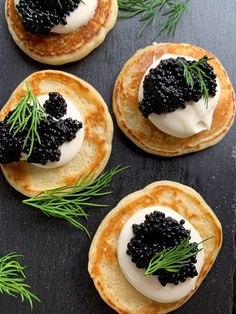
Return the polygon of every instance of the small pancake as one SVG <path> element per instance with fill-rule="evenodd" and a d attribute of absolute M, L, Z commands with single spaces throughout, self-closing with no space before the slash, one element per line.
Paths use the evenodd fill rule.
<path fill-rule="evenodd" d="M 75 158 L 65 165 L 58 168 L 51 169 L 41 168 L 35 166 L 24 161 L 1 165 L 4 174 L 8 182 L 19 192 L 27 196 L 32 196 L 37 194 L 43 190 L 50 189 L 74 183 L 80 176 L 84 176 L 91 172 L 97 177 L 105 167 L 110 156 L 113 131 L 113 124 L 107 106 L 99 93 L 89 84 L 73 75 L 59 71 L 47 70 L 34 73 L 28 77 L 19 85 L 3 108 L 0 113 L 0 120 L 3 120 L 7 114 L 16 104 L 20 102 L 26 91 L 26 80 L 36 96 L 47 94 L 52 91 L 58 92 L 71 101 L 79 110 L 84 122 L 84 141 L 78 154 Z"/>
<path fill-rule="evenodd" d="M 225 136 L 233 122 L 235 114 L 235 94 L 227 73 L 217 58 L 209 52 L 196 46 L 188 44 L 180 44 L 162 43 L 160 44 L 154 44 L 138 51 L 126 63 L 120 73 L 116 81 L 113 94 L 113 109 L 119 126 L 126 136 L 138 146 L 145 151 L 157 155 L 171 157 L 198 151 L 214 145 L 220 141 Z M 209 61 L 219 79 L 221 88 L 221 96 L 214 114 L 211 129 L 197 134 L 187 138 L 178 138 L 167 134 L 161 131 L 157 128 L 146 118 L 144 118 L 138 108 L 138 92 L 140 83 L 145 72 L 153 62 L 153 60 L 159 58 L 166 53 L 170 54 L 185 55 L 198 59 L 205 55 L 213 59 Z"/>
<path fill-rule="evenodd" d="M 47 35 L 33 34 L 25 31 L 23 26 L 21 17 L 15 7 L 14 0 L 6 0 L 5 7 L 5 14 L 9 30 L 16 44 L 28 55 L 35 60 L 44 63 L 52 65 L 58 65 L 80 60 L 86 56 L 103 42 L 107 34 L 113 27 L 116 22 L 118 11 L 117 0 L 98 0 L 98 3 L 94 17 L 85 25 L 70 33 L 62 34 L 51 33 Z"/>
<path fill-rule="evenodd" d="M 133 193 L 127 196 L 119 202 L 117 206 L 104 218 L 95 235 L 90 248 L 88 270 L 100 295 L 106 303 L 120 314 L 162 314 L 167 313 L 176 309 L 186 302 L 196 291 L 211 268 L 217 256 L 222 244 L 222 230 L 221 225 L 214 213 L 197 192 L 190 187 L 177 183 L 169 181 L 159 181 L 149 185 L 142 190 Z M 204 253 L 205 257 L 203 267 L 198 277 L 195 288 L 184 298 L 177 302 L 164 304 L 152 300 L 139 293 L 126 279 L 119 266 L 117 256 L 117 241 L 122 228 L 128 219 L 135 213 L 143 208 L 158 205 L 171 208 L 187 219 L 196 229 L 199 233 L 202 239 L 213 237 L 204 243 Z"/>

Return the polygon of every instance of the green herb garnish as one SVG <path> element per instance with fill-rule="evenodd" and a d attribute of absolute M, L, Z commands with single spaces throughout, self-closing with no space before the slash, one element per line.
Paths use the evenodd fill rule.
<path fill-rule="evenodd" d="M 213 58 L 208 58 L 208 56 L 203 56 L 202 58 L 190 65 L 183 59 L 181 58 L 178 59 L 178 63 L 183 67 L 183 74 L 187 84 L 189 86 L 193 89 L 195 83 L 197 78 L 197 81 L 200 85 L 202 95 L 206 105 L 207 108 L 208 106 L 208 102 L 209 94 L 208 89 L 205 82 L 206 78 L 209 78 L 204 71 L 199 66 L 208 61 L 212 59 Z"/>
<path fill-rule="evenodd" d="M 154 25 L 158 19 L 164 19 L 160 24 L 160 30 L 158 34 L 171 35 L 175 34 L 176 29 L 183 14 L 187 10 L 187 6 L 190 0 L 182 0 L 180 1 L 174 0 L 118 0 L 119 10 L 120 8 L 119 18 L 129 18 L 141 14 L 141 18 L 140 20 L 144 23 L 139 32 L 140 35 L 145 29 L 150 24 Z"/>
<path fill-rule="evenodd" d="M 163 12 L 162 16 L 166 17 L 165 21 L 161 24 L 159 35 L 163 33 L 165 35 L 174 35 L 176 31 L 178 25 L 184 13 L 187 9 L 187 5 L 190 0 L 186 0 L 184 1 L 177 1 L 176 3 L 173 1 L 168 1 L 167 4 L 168 5 L 167 9 Z"/>
<path fill-rule="evenodd" d="M 160 252 L 157 253 L 150 261 L 148 267 L 144 273 L 146 275 L 150 275 L 154 273 L 159 269 L 167 270 L 165 271 L 169 272 L 179 272 L 181 268 L 188 265 L 191 261 L 191 257 L 195 256 L 202 250 L 197 247 L 202 243 L 210 239 L 210 238 L 206 239 L 199 243 L 189 243 L 190 238 L 189 236 L 183 240 L 180 244 L 176 246 L 171 249 L 165 248 Z"/>
<path fill-rule="evenodd" d="M 21 266 L 19 262 L 16 259 L 23 256 L 17 254 L 14 252 L 0 258 L 0 293 L 5 293 L 16 298 L 19 294 L 23 303 L 26 299 L 29 303 L 32 310 L 33 306 L 33 300 L 41 302 L 39 298 L 35 295 L 29 291 L 30 287 L 25 281 L 26 277 L 24 271 L 25 267 Z"/>
<path fill-rule="evenodd" d="M 63 7 L 60 0 L 57 0 L 58 4 L 62 10 Z M 69 1 L 71 2 L 72 0 Z"/>
<path fill-rule="evenodd" d="M 34 145 L 35 141 L 38 141 L 41 145 L 41 141 L 37 130 L 40 122 L 46 118 L 46 113 L 40 104 L 37 98 L 29 87 L 28 83 L 26 83 L 27 89 L 26 93 L 23 97 L 21 103 L 17 104 L 16 108 L 15 108 L 6 123 L 10 126 L 10 133 L 12 133 L 14 137 L 19 133 L 27 129 L 27 132 L 23 144 L 23 150 L 28 143 L 30 145 L 28 154 L 26 155 L 30 156 L 32 152 Z"/>
<path fill-rule="evenodd" d="M 113 193 L 111 191 L 105 192 L 101 192 L 101 190 L 109 186 L 114 176 L 129 167 L 122 167 L 119 165 L 106 172 L 102 172 L 95 180 L 93 175 L 90 173 L 84 177 L 80 177 L 75 184 L 68 185 L 50 190 L 46 190 L 31 198 L 22 201 L 23 203 L 34 207 L 40 209 L 43 213 L 49 217 L 64 219 L 77 228 L 85 232 L 90 237 L 89 232 L 85 226 L 75 219 L 81 217 L 87 219 L 88 215 L 83 208 L 84 206 L 91 207 L 107 207 L 107 205 L 98 204 L 89 201 L 92 197 L 103 196 Z"/>
<path fill-rule="evenodd" d="M 62 10 L 63 8 L 63 6 L 60 0 L 57 0 L 58 4 L 59 5 Z M 70 4 L 73 5 L 75 4 L 75 1 L 73 0 L 69 0 Z M 82 0 L 81 1 L 81 3 L 84 3 Z"/>

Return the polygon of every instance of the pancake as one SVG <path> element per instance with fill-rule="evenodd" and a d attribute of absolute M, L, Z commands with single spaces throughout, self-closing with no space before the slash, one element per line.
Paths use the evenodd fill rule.
<path fill-rule="evenodd" d="M 33 34 L 25 31 L 23 26 L 21 17 L 15 7 L 14 0 L 6 0 L 5 7 L 5 14 L 9 30 L 14 40 L 19 47 L 21 49 L 28 55 L 35 60 L 44 63 L 52 65 L 58 65 L 68 63 L 82 59 L 103 42 L 107 34 L 113 27 L 116 21 L 118 12 L 117 0 L 98 0 L 98 5 L 94 16 L 87 24 L 68 34 L 61 34 L 51 33 L 47 35 Z"/>
<path fill-rule="evenodd" d="M 181 184 L 169 181 L 159 181 L 149 185 L 142 190 L 133 193 L 127 196 L 119 202 L 117 206 L 108 214 L 102 222 L 97 231 L 92 242 L 89 253 L 89 261 L 88 268 L 90 275 L 94 282 L 95 286 L 103 300 L 116 311 L 121 314 L 162 314 L 167 313 L 176 309 L 185 303 L 196 291 L 211 268 L 221 247 L 222 241 L 222 232 L 221 225 L 214 213 L 197 192 L 191 188 Z M 152 300 L 139 293 L 127 280 L 120 269 L 117 258 L 117 241 L 123 226 L 132 215 L 143 208 L 158 205 L 171 208 L 187 219 L 196 229 L 203 239 L 213 236 L 215 236 L 204 243 L 204 251 L 205 257 L 203 267 L 198 277 L 195 288 L 185 297 L 177 302 L 169 303 L 160 303 Z"/>
<path fill-rule="evenodd" d="M 120 73 L 116 81 L 113 94 L 113 109 L 119 126 L 126 136 L 138 146 L 145 151 L 157 155 L 170 157 L 189 153 L 199 151 L 216 144 L 225 136 L 233 122 L 235 114 L 235 94 L 226 71 L 216 57 L 209 52 L 196 46 L 188 44 L 180 44 L 162 43 L 160 44 L 154 44 L 138 51 L 127 61 Z M 210 130 L 204 131 L 187 138 L 178 138 L 167 134 L 161 131 L 153 125 L 149 119 L 144 118 L 138 108 L 138 92 L 140 83 L 144 74 L 152 63 L 154 58 L 159 59 L 163 54 L 170 54 L 185 55 L 198 59 L 205 55 L 213 59 L 209 61 L 219 79 L 221 88 L 221 96 L 213 116 L 212 126 Z"/>
<path fill-rule="evenodd" d="M 47 70 L 34 73 L 25 79 L 15 90 L 6 104 L 0 112 L 0 120 L 3 120 L 7 114 L 16 104 L 20 102 L 26 91 L 26 80 L 36 96 L 47 94 L 52 91 L 58 92 L 71 101 L 76 106 L 80 113 L 84 122 L 84 140 L 81 149 L 75 158 L 65 165 L 58 168 L 51 169 L 41 168 L 35 166 L 24 161 L 1 165 L 2 170 L 7 180 L 11 186 L 21 193 L 27 196 L 32 196 L 37 194 L 43 190 L 50 189 L 74 183 L 80 176 L 84 176 L 91 172 L 95 174 L 94 179 L 98 176 L 105 167 L 108 161 L 111 151 L 111 145 L 113 133 L 113 124 L 107 106 L 99 93 L 89 84 L 73 75 L 58 71 Z"/>

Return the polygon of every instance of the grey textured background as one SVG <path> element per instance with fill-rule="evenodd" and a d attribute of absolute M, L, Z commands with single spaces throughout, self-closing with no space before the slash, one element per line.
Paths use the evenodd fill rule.
<path fill-rule="evenodd" d="M 107 169 L 117 164 L 132 165 L 129 170 L 114 179 L 112 186 L 114 194 L 100 200 L 112 207 L 124 196 L 154 181 L 164 179 L 177 181 L 191 186 L 197 190 L 213 209 L 222 223 L 224 234 L 223 247 L 213 268 L 195 295 L 182 307 L 174 312 L 180 314 L 232 314 L 234 258 L 235 200 L 235 177 L 236 157 L 235 124 L 227 136 L 216 146 L 201 152 L 171 159 L 159 158 L 143 152 L 131 143 L 118 128 L 114 119 L 115 128 L 112 154 Z M 90 242 L 85 235 L 62 221 L 47 218 L 39 212 L 21 204 L 22 196 L 11 188 L 6 182 L 2 174 L 0 174 L 0 256 L 13 251 L 21 252 L 25 257 L 23 263 L 29 266 L 26 271 L 33 291 L 43 300 L 41 304 L 35 303 L 33 314 L 110 314 L 115 313 L 100 298 L 87 272 L 87 254 Z M 186 14 L 175 36 L 166 38 L 155 37 L 156 30 L 151 28 L 140 37 L 137 37 L 138 18 L 118 22 L 103 44 L 82 61 L 56 68 L 75 74 L 92 84 L 105 98 L 113 118 L 111 99 L 114 82 L 124 63 L 136 50 L 149 44 L 155 40 L 159 42 L 180 42 L 193 43 L 211 51 L 221 60 L 235 87 L 236 73 L 236 42 L 235 38 L 236 22 L 236 0 L 223 1 L 217 0 L 192 0 L 190 7 L 190 13 Z M 2 107 L 16 86 L 28 75 L 35 71 L 52 67 L 40 64 L 32 60 L 17 48 L 8 32 L 4 16 L 4 0 L 0 5 L 0 103 Z M 0 295 L 0 314 L 26 314 L 31 313 L 27 305 L 5 295 Z M 90 216 L 87 227 L 94 233 L 108 209 L 89 210 Z"/>

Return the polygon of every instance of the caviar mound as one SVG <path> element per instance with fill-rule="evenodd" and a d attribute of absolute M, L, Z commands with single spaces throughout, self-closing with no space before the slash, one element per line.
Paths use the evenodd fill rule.
<path fill-rule="evenodd" d="M 110 156 L 113 133 L 113 124 L 106 104 L 100 94 L 89 84 L 75 76 L 59 71 L 48 70 L 34 73 L 27 78 L 19 85 L 3 108 L 0 113 L 0 118 L 2 121 L 14 107 L 16 103 L 20 102 L 26 90 L 26 80 L 36 97 L 47 94 L 54 91 L 62 95 L 74 104 L 80 113 L 84 124 L 84 140 L 80 152 L 68 163 L 58 168 L 48 169 L 37 167 L 24 161 L 1 165 L 2 170 L 9 184 L 21 193 L 27 196 L 33 196 L 44 190 L 53 189 L 62 186 L 74 183 L 81 176 L 85 176 L 89 173 L 93 173 L 95 178 L 102 172 L 106 165 Z M 65 123 L 71 124 L 69 117 Z M 68 134 L 68 138 L 73 137 L 73 134 Z"/>
<path fill-rule="evenodd" d="M 25 144 L 25 140 L 28 136 L 32 123 L 32 116 L 27 121 L 24 130 L 19 130 L 16 135 L 11 129 L 12 125 L 13 124 L 9 123 L 15 109 L 11 110 L 2 122 L 4 126 L 0 135 L 0 163 L 3 164 L 20 161 L 22 154 L 27 155 L 27 162 L 32 163 L 37 163 L 42 165 L 46 165 L 48 161 L 53 162 L 59 162 L 61 155 L 60 147 L 66 142 L 70 142 L 75 138 L 77 133 L 83 126 L 82 122 L 71 119 L 73 118 L 60 119 L 66 112 L 67 105 L 63 97 L 58 93 L 49 93 L 49 100 L 45 101 L 47 115 L 38 123 L 37 130 L 38 137 L 34 136 L 34 143 L 31 152 L 31 146 L 32 140 L 30 136 Z M 32 106 L 28 106 L 29 109 L 32 113 Z M 54 115 L 49 115 L 50 110 Z M 55 117 L 60 120 L 52 118 Z"/>
<path fill-rule="evenodd" d="M 222 241 L 222 229 L 219 221 L 213 212 L 198 193 L 191 188 L 175 182 L 167 181 L 159 181 L 149 185 L 142 190 L 133 193 L 127 196 L 119 202 L 117 206 L 106 216 L 100 225 L 90 246 L 88 270 L 100 295 L 106 303 L 119 313 L 140 314 L 147 313 L 151 314 L 162 313 L 168 313 L 178 308 L 183 304 L 194 294 L 209 271 L 213 264 L 221 247 Z M 215 236 L 204 243 L 204 263 L 197 280 L 195 288 L 184 298 L 177 302 L 169 303 L 162 303 L 156 302 L 144 296 L 131 286 L 122 272 L 119 266 L 117 256 L 117 242 L 121 231 L 127 220 L 141 209 L 158 205 L 172 209 L 188 220 L 199 233 L 202 239 L 206 239 L 213 235 Z M 214 289 L 214 284 L 212 283 L 212 289 Z"/>
<path fill-rule="evenodd" d="M 184 57 L 175 59 L 171 58 L 163 60 L 160 63 L 156 68 L 151 69 L 145 77 L 143 84 L 144 93 L 144 98 L 139 104 L 139 108 L 143 115 L 146 119 L 152 112 L 158 114 L 172 112 L 179 108 L 186 108 L 186 102 L 192 100 L 197 103 L 202 97 L 201 85 L 197 77 L 193 74 L 194 85 L 193 87 L 187 84 L 184 75 L 184 70 L 179 61 L 181 61 L 190 66 L 197 62 L 195 61 L 187 61 Z M 215 96 L 217 87 L 216 78 L 213 68 L 208 62 L 205 62 L 199 66 L 200 70 L 205 72 L 204 82 L 210 96 Z"/>
<path fill-rule="evenodd" d="M 46 112 L 55 118 L 58 119 L 64 116 L 67 112 L 67 105 L 64 98 L 59 93 L 51 92 L 49 94 L 49 99 L 45 101 L 44 105 L 43 105 Z"/>
<path fill-rule="evenodd" d="M 218 143 L 228 132 L 234 120 L 235 114 L 235 94 L 227 73 L 217 58 L 209 52 L 197 46 L 186 44 L 160 43 L 162 44 L 154 44 L 138 51 L 128 60 L 119 74 L 114 87 L 113 96 L 113 108 L 118 125 L 127 137 L 139 147 L 146 152 L 157 155 L 169 157 L 181 155 L 202 150 Z M 161 131 L 153 125 L 151 121 L 143 116 L 139 109 L 138 96 L 139 87 L 142 80 L 143 76 L 154 60 L 161 58 L 165 54 L 172 54 L 182 56 L 188 56 L 197 60 L 206 55 L 210 58 L 209 64 L 213 67 L 221 88 L 221 95 L 213 116 L 211 129 L 206 131 L 201 132 L 188 138 L 178 138 L 167 134 Z"/>
<path fill-rule="evenodd" d="M 52 33 L 44 35 L 42 34 L 34 34 L 26 32 L 22 24 L 22 18 L 15 7 L 14 0 L 5 0 L 5 14 L 9 30 L 14 40 L 19 47 L 21 49 L 30 57 L 39 62 L 52 65 L 58 65 L 76 61 L 82 59 L 103 42 L 107 34 L 115 25 L 118 13 L 118 5 L 116 0 L 98 0 L 97 8 L 94 17 L 85 25 L 72 32 L 65 34 L 60 34 Z"/>
<path fill-rule="evenodd" d="M 37 142 L 33 149 L 32 153 L 30 155 L 27 159 L 27 162 L 32 163 L 36 163 L 44 165 L 49 161 L 52 162 L 56 162 L 60 160 L 61 154 L 60 146 L 67 142 L 72 141 L 76 137 L 76 133 L 82 128 L 82 122 L 68 118 L 64 120 L 61 119 L 58 121 L 53 120 L 49 115 L 47 119 L 40 124 L 38 132 L 39 132 L 41 143 Z M 27 146 L 26 148 L 28 151 L 29 149 Z"/>
<path fill-rule="evenodd" d="M 22 18 L 22 23 L 25 31 L 38 34 L 49 34 L 53 26 L 60 24 L 67 25 L 66 19 L 67 14 L 68 15 L 76 9 L 81 1 L 79 0 L 68 1 L 62 0 L 58 1 L 58 0 L 49 1 L 45 0 L 20 0 L 18 5 L 16 7 Z"/>
<path fill-rule="evenodd" d="M 189 240 L 190 231 L 185 229 L 183 225 L 186 221 L 182 220 L 179 222 L 170 217 L 165 217 L 165 213 L 158 211 L 154 211 L 152 214 L 146 215 L 143 223 L 132 225 L 133 235 L 127 246 L 127 253 L 130 257 L 132 262 L 139 268 L 147 269 L 150 261 L 155 255 L 165 249 L 171 249 L 179 245 L 184 240 Z M 174 273 L 161 269 L 152 274 L 160 281 L 161 285 L 166 286 L 167 283 L 172 283 L 176 285 L 180 282 L 184 282 L 187 278 L 191 277 L 192 278 L 198 275 L 198 273 L 194 264 L 197 262 L 197 259 L 193 256 L 188 264 L 181 268 L 180 271 Z"/>

